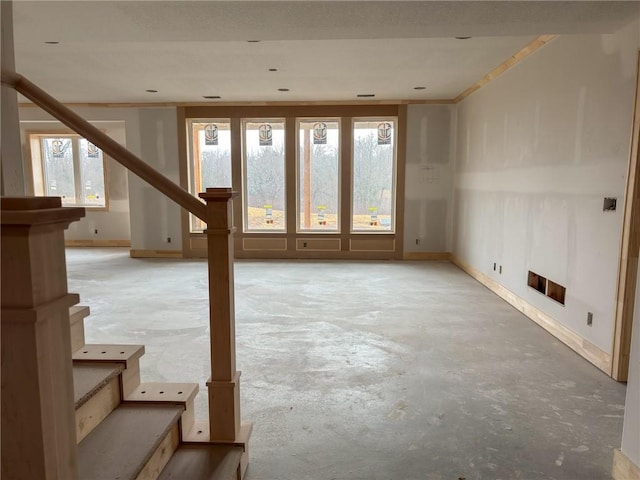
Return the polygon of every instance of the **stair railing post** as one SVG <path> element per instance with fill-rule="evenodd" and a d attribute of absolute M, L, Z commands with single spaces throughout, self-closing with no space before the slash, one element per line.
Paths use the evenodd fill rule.
<path fill-rule="evenodd" d="M 1 404 L 2 450 L 2 477 L 15 480 L 77 480 L 77 453 L 71 351 L 69 308 L 79 301 L 78 295 L 68 293 L 63 231 L 72 223 L 85 215 L 85 208 L 62 208 L 60 197 L 4 197 L 0 199 L 1 213 L 1 316 L 2 381 Z"/>
<path fill-rule="evenodd" d="M 243 473 L 246 468 L 248 457 L 247 445 L 251 431 L 251 424 L 241 424 L 240 405 L 240 372 L 236 370 L 235 316 L 234 305 L 234 257 L 233 234 L 235 230 L 233 226 L 233 198 L 238 195 L 229 188 L 209 188 L 199 195 L 206 203 L 206 217 L 207 227 L 205 231 L 207 238 L 210 311 L 211 365 L 211 377 L 207 383 L 209 398 L 209 426 L 210 442 L 240 444 L 245 447 L 242 464 Z"/>

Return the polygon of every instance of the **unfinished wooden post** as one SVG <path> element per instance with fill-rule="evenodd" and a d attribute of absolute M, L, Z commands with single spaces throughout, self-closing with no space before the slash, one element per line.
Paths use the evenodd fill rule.
<path fill-rule="evenodd" d="M 236 368 L 234 294 L 234 276 L 233 265 L 234 259 L 232 198 L 237 195 L 229 188 L 209 188 L 199 195 L 206 203 L 206 215 L 207 227 L 204 232 L 207 236 L 210 313 L 211 359 L 211 377 L 207 384 L 209 395 L 209 418 L 210 442 L 240 444 L 246 448 L 242 463 L 242 472 L 246 469 L 248 454 L 247 445 L 251 431 L 251 424 L 240 425 L 240 408 L 239 383 L 240 373 Z"/>
<path fill-rule="evenodd" d="M 56 197 L 6 197 L 1 199 L 1 240 L 2 374 L 1 422 L 2 426 L 2 459 L 2 477 L 14 480 L 73 480 L 77 478 L 75 415 L 74 404 L 69 316 L 69 308 L 78 302 L 78 294 L 68 294 L 63 230 L 72 222 L 78 220 L 86 214 L 84 208 L 61 208 L 61 199 Z"/>

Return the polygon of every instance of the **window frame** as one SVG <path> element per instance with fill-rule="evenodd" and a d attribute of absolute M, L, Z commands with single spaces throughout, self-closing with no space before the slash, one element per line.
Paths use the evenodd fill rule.
<path fill-rule="evenodd" d="M 179 107 L 177 118 L 181 186 L 188 189 L 187 168 L 187 144 L 185 120 L 201 118 L 231 118 L 232 137 L 233 189 L 238 194 L 233 200 L 233 216 L 236 227 L 233 242 L 236 259 L 294 258 L 299 259 L 319 258 L 330 259 L 404 259 L 404 208 L 406 145 L 407 104 L 383 104 L 367 102 L 332 104 L 291 103 L 283 104 L 217 104 Z M 296 175 L 296 120 L 299 119 L 321 118 L 341 118 L 340 144 L 341 166 L 341 182 L 340 193 L 341 209 L 340 232 L 298 232 L 296 228 Z M 396 118 L 395 181 L 395 233 L 387 231 L 365 231 L 354 234 L 350 232 L 351 212 L 352 118 Z M 285 160 L 287 221 L 286 231 L 244 230 L 244 197 L 243 146 L 242 119 L 286 119 L 286 156 Z M 198 258 L 207 256 L 205 233 L 189 233 L 188 212 L 182 212 L 183 250 L 184 256 Z M 255 227 L 270 226 L 256 221 L 254 217 L 250 216 Z M 390 207 L 390 197 L 383 194 L 384 205 Z M 277 226 L 283 226 L 280 219 Z M 251 162 L 252 167 L 259 164 Z M 281 186 L 277 186 L 279 195 Z"/>
<path fill-rule="evenodd" d="M 398 116 L 358 116 L 351 118 L 351 143 L 350 147 L 351 153 L 351 181 L 349 186 L 350 192 L 350 204 L 349 233 L 353 235 L 397 235 L 397 231 L 396 227 L 397 221 L 397 206 L 398 186 L 397 182 L 398 176 L 398 138 L 399 120 Z M 394 126 L 393 131 L 393 162 L 392 175 L 391 222 L 389 230 L 358 230 L 354 228 L 354 191 L 355 177 L 354 173 L 355 157 L 355 122 L 382 122 L 384 121 L 393 121 Z"/>
<path fill-rule="evenodd" d="M 187 153 L 187 189 L 192 195 L 197 196 L 202 191 L 196 191 L 196 176 L 195 171 L 201 172 L 200 164 L 201 159 L 196 170 L 196 151 L 201 151 L 195 147 L 198 140 L 194 135 L 193 124 L 199 124 L 224 123 L 228 124 L 230 134 L 229 157 L 231 180 L 231 185 L 227 185 L 232 188 L 234 175 L 233 166 L 233 148 L 232 123 L 230 118 L 218 117 L 214 118 L 192 118 L 186 119 Z M 192 233 L 203 233 L 206 227 L 205 222 L 189 212 L 189 231 Z M 202 184 L 202 174 L 199 172 L 200 182 Z M 201 228 L 196 228 L 196 225 L 201 225 Z"/>
<path fill-rule="evenodd" d="M 287 196 L 288 191 L 287 178 L 287 158 L 288 154 L 287 147 L 287 129 L 288 119 L 285 117 L 253 117 L 243 117 L 240 122 L 241 136 L 241 161 L 242 183 L 242 230 L 243 234 L 278 234 L 282 235 L 288 233 L 287 223 L 288 225 Z M 250 123 L 282 123 L 284 135 L 283 149 L 283 190 L 284 194 L 283 229 L 249 229 L 249 206 L 248 202 L 247 155 L 246 125 Z"/>
<path fill-rule="evenodd" d="M 336 235 L 341 233 L 342 229 L 342 221 L 343 215 L 342 208 L 342 182 L 343 178 L 342 151 L 342 131 L 343 123 L 341 117 L 329 116 L 325 117 L 319 116 L 314 116 L 310 117 L 295 117 L 295 142 L 296 147 L 295 156 L 295 200 L 296 210 L 295 214 L 296 222 L 296 234 L 329 235 Z M 299 156 L 300 152 L 300 123 L 304 122 L 336 122 L 338 125 L 338 167 L 337 190 L 337 227 L 335 230 L 311 229 L 302 229 L 300 225 L 301 210 L 300 195 L 301 191 L 300 180 L 300 160 Z"/>
<path fill-rule="evenodd" d="M 90 143 L 90 141 L 81 135 L 67 130 L 49 130 L 45 131 L 29 131 L 25 132 L 28 154 L 27 169 L 30 180 L 30 192 L 35 196 L 46 196 L 46 172 L 43 148 L 43 140 L 47 138 L 69 138 L 72 142 L 73 152 L 72 157 L 73 163 L 75 200 L 74 204 L 64 204 L 63 207 L 80 207 L 92 211 L 109 211 L 109 180 L 106 153 L 100 149 L 102 160 L 102 168 L 104 187 L 104 205 L 95 205 L 78 203 L 78 199 L 82 197 L 83 188 L 81 177 L 80 141 L 83 139 Z"/>

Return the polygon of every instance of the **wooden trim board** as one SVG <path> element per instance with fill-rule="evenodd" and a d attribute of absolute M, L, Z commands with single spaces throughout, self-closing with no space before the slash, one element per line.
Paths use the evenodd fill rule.
<path fill-rule="evenodd" d="M 65 247 L 131 247 L 131 244 L 130 240 L 65 240 Z"/>
<path fill-rule="evenodd" d="M 88 401 L 76 410 L 76 440 L 78 444 L 105 419 L 120 403 L 120 383 L 119 376 L 116 376 L 96 394 Z"/>
<path fill-rule="evenodd" d="M 637 80 L 634 116 L 632 129 L 631 148 L 627 174 L 627 180 L 624 205 L 622 238 L 620 250 L 614 333 L 613 360 L 611 376 L 618 381 L 626 381 L 628 376 L 630 349 L 637 277 L 638 261 L 640 246 L 640 119 L 640 51 L 638 57 Z"/>
<path fill-rule="evenodd" d="M 284 106 L 350 106 L 373 105 L 400 105 L 423 104 L 436 105 L 451 104 L 455 103 L 455 99 L 408 99 L 394 100 L 362 100 L 356 101 L 352 100 L 318 101 L 264 101 L 242 102 L 224 102 L 226 101 L 208 102 L 132 102 L 128 103 L 122 102 L 78 102 L 62 103 L 69 108 L 139 108 L 174 107 L 179 108 L 198 107 L 202 106 L 207 107 L 217 107 L 221 106 L 225 107 Z M 18 108 L 33 108 L 37 106 L 33 103 L 27 102 L 22 102 L 18 104 Z"/>
<path fill-rule="evenodd" d="M 161 443 L 147 462 L 141 472 L 137 475 L 136 480 L 153 480 L 157 479 L 165 466 L 167 465 L 173 454 L 177 449 L 180 443 L 180 435 L 177 423 L 167 434 Z"/>
<path fill-rule="evenodd" d="M 517 52 L 488 73 L 477 82 L 465 90 L 454 99 L 454 103 L 458 103 L 499 76 L 551 41 L 557 37 L 557 35 L 542 35 Z"/>
<path fill-rule="evenodd" d="M 183 252 L 180 250 L 154 250 L 134 249 L 130 249 L 130 257 L 133 258 L 183 258 Z"/>
<path fill-rule="evenodd" d="M 403 256 L 403 260 L 438 261 L 451 261 L 451 252 L 404 252 Z"/>
<path fill-rule="evenodd" d="M 635 480 L 640 479 L 640 466 L 635 464 L 619 449 L 614 449 L 613 463 L 612 476 L 614 480 Z"/>
<path fill-rule="evenodd" d="M 544 329 L 584 358 L 606 373 L 610 375 L 612 360 L 612 356 L 537 308 L 526 301 L 483 273 L 468 264 L 454 255 L 450 258 L 454 264 L 529 318 Z"/>

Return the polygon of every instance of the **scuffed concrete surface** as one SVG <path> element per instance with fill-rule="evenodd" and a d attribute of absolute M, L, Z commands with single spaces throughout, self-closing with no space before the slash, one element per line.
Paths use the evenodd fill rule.
<path fill-rule="evenodd" d="M 530 479 L 597 480 L 611 478 L 612 449 L 620 445 L 625 389 L 598 370 L 450 263 L 436 262 L 239 261 L 235 263 L 238 367 L 241 371 L 242 419 L 255 422 L 248 480 L 369 480 Z M 68 249 L 67 254 L 70 291 L 81 294 L 81 303 L 92 307 L 86 325 L 88 343 L 144 343 L 147 351 L 141 362 L 143 381 L 193 381 L 201 383 L 196 416 L 207 416 L 205 381 L 209 375 L 206 263 L 201 260 L 130 259 L 126 249 Z"/>

